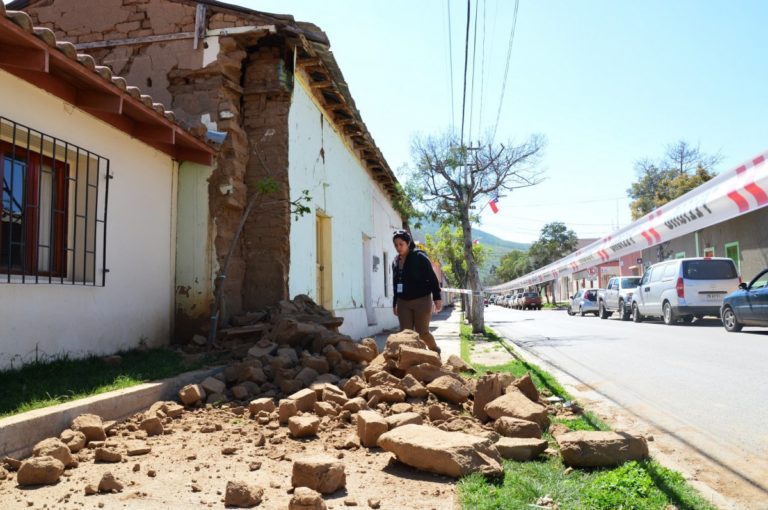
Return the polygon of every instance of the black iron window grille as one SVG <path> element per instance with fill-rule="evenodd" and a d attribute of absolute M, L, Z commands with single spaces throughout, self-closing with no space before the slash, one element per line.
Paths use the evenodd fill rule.
<path fill-rule="evenodd" d="M 104 286 L 106 278 L 106 229 L 109 183 L 109 160 L 83 148 L 43 133 L 0 116 L 0 159 L 2 163 L 2 201 L 0 205 L 0 283 L 38 283 Z"/>

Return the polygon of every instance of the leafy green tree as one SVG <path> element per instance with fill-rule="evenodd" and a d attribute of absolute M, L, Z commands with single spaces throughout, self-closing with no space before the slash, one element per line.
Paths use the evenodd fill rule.
<path fill-rule="evenodd" d="M 529 271 L 529 258 L 526 252 L 519 250 L 513 250 L 500 257 L 499 265 L 493 272 L 500 283 L 513 280 L 525 274 Z"/>
<path fill-rule="evenodd" d="M 451 285 L 458 288 L 466 288 L 468 280 L 468 264 L 463 249 L 463 236 L 461 230 L 457 227 L 451 228 L 450 224 L 443 224 L 434 235 L 426 234 L 425 250 L 432 259 L 440 261 L 445 275 Z M 478 265 L 482 267 L 486 263 L 488 249 L 478 243 L 473 245 L 472 249 L 474 258 Z"/>
<path fill-rule="evenodd" d="M 575 232 L 571 230 L 562 222 L 551 222 L 542 227 L 539 237 L 530 247 L 528 253 L 528 258 L 533 270 L 538 269 L 555 261 L 574 251 L 578 241 Z"/>
<path fill-rule="evenodd" d="M 528 253 L 528 259 L 532 270 L 538 269 L 556 261 L 575 250 L 578 242 L 575 232 L 567 228 L 565 224 L 561 222 L 553 222 L 547 224 L 542 228 L 539 238 L 530 247 Z M 547 293 L 547 288 L 548 284 L 539 285 L 539 290 L 543 292 L 548 303 L 551 302 Z"/>
<path fill-rule="evenodd" d="M 544 146 L 544 139 L 534 135 L 521 144 L 494 144 L 490 139 L 476 147 L 467 147 L 457 135 L 449 134 L 441 137 L 416 137 L 412 143 L 412 164 L 407 170 L 409 197 L 423 215 L 433 221 L 460 226 L 461 230 L 461 244 L 467 268 L 467 285 L 473 292 L 470 306 L 466 308 L 474 333 L 482 333 L 484 329 L 483 307 L 478 263 L 475 259 L 472 232 L 473 212 L 478 205 L 486 205 L 492 198 L 522 187 L 532 186 L 541 182 L 541 172 L 534 168 Z"/>
<path fill-rule="evenodd" d="M 667 147 L 664 157 L 657 164 L 648 159 L 638 160 L 635 164 L 635 168 L 638 178 L 627 191 L 629 197 L 633 199 L 630 205 L 633 220 L 637 219 L 673 200 L 713 178 L 716 174 L 713 169 L 722 159 L 720 155 L 708 155 L 702 152 L 698 146 L 694 147 L 684 141 L 680 141 Z"/>

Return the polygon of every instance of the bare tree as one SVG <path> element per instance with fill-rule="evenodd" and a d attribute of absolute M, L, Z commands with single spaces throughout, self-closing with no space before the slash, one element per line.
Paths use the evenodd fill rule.
<path fill-rule="evenodd" d="M 532 186 L 541 182 L 542 174 L 535 166 L 545 144 L 543 137 L 534 135 L 522 144 L 494 144 L 489 142 L 473 147 L 462 146 L 458 137 L 450 134 L 439 137 L 416 137 L 412 143 L 413 165 L 408 168 L 408 189 L 411 200 L 420 206 L 423 214 L 434 220 L 457 225 L 461 228 L 463 237 L 463 250 L 467 263 L 467 272 L 469 287 L 473 291 L 469 312 L 474 334 L 484 332 L 483 305 L 478 267 L 472 251 L 472 224 L 477 215 L 475 207 L 479 204 L 485 205 L 494 197 L 503 197 L 504 193 L 519 188 Z"/>
<path fill-rule="evenodd" d="M 683 140 L 681 140 L 673 144 L 668 145 L 665 152 L 665 159 L 661 166 L 665 169 L 674 169 L 678 175 L 690 174 L 700 168 L 710 171 L 723 159 L 720 153 L 709 155 L 702 152 L 698 143 L 695 147 Z"/>

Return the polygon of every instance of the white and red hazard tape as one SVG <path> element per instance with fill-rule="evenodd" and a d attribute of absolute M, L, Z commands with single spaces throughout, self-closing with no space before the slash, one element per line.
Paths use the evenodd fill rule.
<path fill-rule="evenodd" d="M 472 294 L 472 290 L 467 289 L 449 288 L 441 288 L 441 292 L 451 293 L 468 294 Z"/>
<path fill-rule="evenodd" d="M 499 292 L 541 283 L 584 270 L 620 257 L 740 216 L 768 205 L 768 151 L 732 170 L 720 174 L 711 180 L 627 226 L 549 265 L 509 282 L 487 289 L 490 292 Z"/>

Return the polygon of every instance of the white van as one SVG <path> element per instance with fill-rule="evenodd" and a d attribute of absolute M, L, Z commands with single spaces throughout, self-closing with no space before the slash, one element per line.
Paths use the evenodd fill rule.
<path fill-rule="evenodd" d="M 685 323 L 690 323 L 694 317 L 699 318 L 709 315 L 720 317 L 720 308 L 725 296 L 738 288 L 740 280 L 735 264 L 730 258 L 697 258 L 671 259 L 651 266 L 645 273 L 632 299 L 632 320 L 639 323 L 645 317 L 661 317 L 665 324 L 671 325 L 681 320 Z"/>

